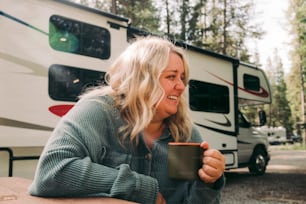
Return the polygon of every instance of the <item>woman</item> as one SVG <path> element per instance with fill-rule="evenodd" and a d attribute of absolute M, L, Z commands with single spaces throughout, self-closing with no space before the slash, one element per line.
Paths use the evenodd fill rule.
<path fill-rule="evenodd" d="M 34 180 L 29 190 L 32 195 L 52 197 L 95 196 L 113 197 L 143 203 L 176 203 L 219 203 L 220 191 L 224 184 L 224 158 L 220 152 L 209 148 L 193 125 L 188 114 L 188 108 L 183 94 L 188 82 L 189 72 L 187 63 L 182 50 L 167 40 L 155 37 L 147 37 L 138 40 L 129 46 L 118 58 L 110 68 L 106 76 L 108 86 L 102 87 L 85 94 L 69 113 L 60 121 L 46 145 L 39 162 Z M 174 141 L 179 142 L 202 142 L 201 147 L 206 150 L 203 154 L 203 164 L 198 173 L 199 179 L 194 181 L 168 179 L 167 162 L 167 144 Z"/>

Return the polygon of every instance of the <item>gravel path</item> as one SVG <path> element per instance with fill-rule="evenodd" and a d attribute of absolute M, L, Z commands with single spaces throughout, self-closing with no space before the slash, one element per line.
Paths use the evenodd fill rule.
<path fill-rule="evenodd" d="M 302 204 L 306 203 L 306 150 L 284 150 L 274 149 L 271 153 L 271 160 L 265 175 L 261 176 L 250 175 L 247 168 L 231 170 L 225 173 L 227 180 L 226 186 L 222 193 L 221 202 L 223 204 Z"/>

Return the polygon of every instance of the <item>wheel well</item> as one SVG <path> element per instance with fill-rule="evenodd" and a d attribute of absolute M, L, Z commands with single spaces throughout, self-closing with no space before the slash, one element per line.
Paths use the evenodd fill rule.
<path fill-rule="evenodd" d="M 257 144 L 254 149 L 253 151 L 253 155 L 256 151 L 261 150 L 263 150 L 265 154 L 266 157 L 267 153 L 267 150 L 265 146 L 266 145 L 261 144 Z"/>

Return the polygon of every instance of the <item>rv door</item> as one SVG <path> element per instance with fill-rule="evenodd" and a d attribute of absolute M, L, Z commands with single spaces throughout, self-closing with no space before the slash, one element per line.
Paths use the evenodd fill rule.
<path fill-rule="evenodd" d="M 189 102 L 189 103 L 193 120 L 202 134 L 205 141 L 208 141 L 211 147 L 218 149 L 223 153 L 226 159 L 226 163 L 227 167 L 235 167 L 237 160 L 237 141 L 236 116 L 235 114 L 237 102 L 234 96 L 237 96 L 236 71 L 235 61 L 230 58 L 223 58 L 218 55 L 212 55 L 209 53 L 203 52 L 187 51 L 188 57 L 190 64 Z"/>

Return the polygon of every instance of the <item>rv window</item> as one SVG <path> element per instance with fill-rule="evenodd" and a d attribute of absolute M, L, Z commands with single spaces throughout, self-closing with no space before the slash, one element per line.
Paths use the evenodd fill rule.
<path fill-rule="evenodd" d="M 239 127 L 246 128 L 250 128 L 251 126 L 251 124 L 246 117 L 246 116 L 239 111 L 238 113 L 238 117 Z"/>
<path fill-rule="evenodd" d="M 258 77 L 246 74 L 244 74 L 243 79 L 244 84 L 244 88 L 249 90 L 258 91 L 260 90 L 260 81 Z"/>
<path fill-rule="evenodd" d="M 88 56 L 103 59 L 108 59 L 110 56 L 110 34 L 108 30 L 104 28 L 73 20 L 56 15 L 50 16 L 49 25 L 49 42 L 51 47 L 56 50 L 66 52 Z"/>
<path fill-rule="evenodd" d="M 189 103 L 191 110 L 196 111 L 222 113 L 226 114 L 229 113 L 229 91 L 228 87 L 215 84 L 198 81 L 194 80 L 190 80 L 189 83 Z"/>
<path fill-rule="evenodd" d="M 105 84 L 104 77 L 105 73 L 103 72 L 96 71 L 61 65 L 52 65 L 49 69 L 49 80 L 48 89 L 50 97 L 55 100 L 76 102 L 78 100 L 78 96 L 86 90 L 86 89 L 103 84 Z"/>

